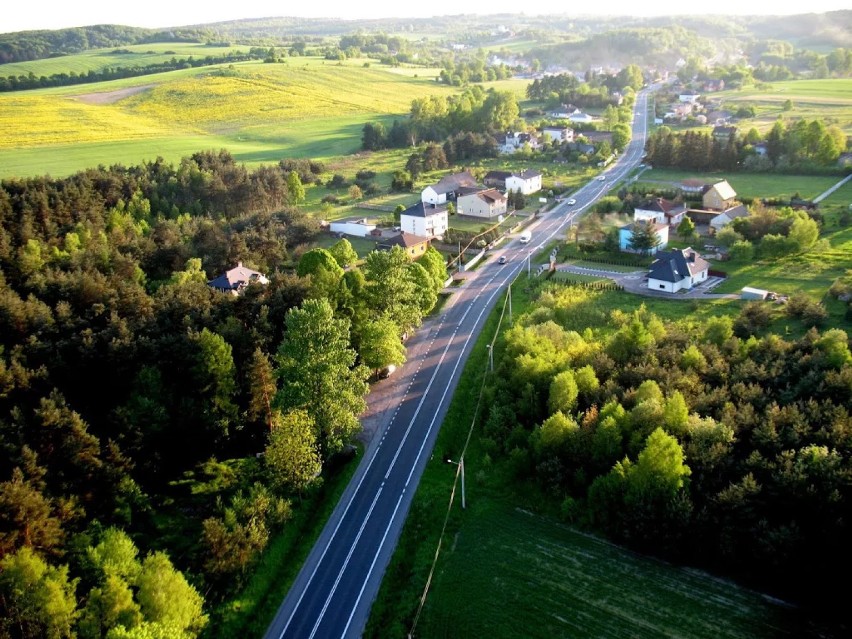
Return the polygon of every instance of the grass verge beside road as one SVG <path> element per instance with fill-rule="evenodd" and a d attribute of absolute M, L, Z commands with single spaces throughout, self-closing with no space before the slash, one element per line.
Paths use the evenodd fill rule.
<path fill-rule="evenodd" d="M 322 487 L 308 497 L 294 509 L 294 517 L 269 544 L 246 585 L 232 597 L 213 610 L 211 619 L 204 636 L 210 639 L 231 639 L 235 637 L 261 637 L 268 627 L 354 473 L 362 457 L 363 447 L 358 445 L 358 455 L 335 473 L 326 478 Z"/>

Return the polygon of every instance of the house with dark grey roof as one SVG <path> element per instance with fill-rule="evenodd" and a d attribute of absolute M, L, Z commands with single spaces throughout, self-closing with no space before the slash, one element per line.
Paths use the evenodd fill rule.
<path fill-rule="evenodd" d="M 426 237 L 442 237 L 448 228 L 448 210 L 446 205 L 425 204 L 421 201 L 400 213 L 400 227 L 403 232 Z"/>
<path fill-rule="evenodd" d="M 510 177 L 506 178 L 505 187 L 508 191 L 520 192 L 525 195 L 531 194 L 541 190 L 542 186 L 542 172 L 533 170 L 525 170 L 518 173 L 513 173 Z"/>
<path fill-rule="evenodd" d="M 688 290 L 700 282 L 706 281 L 709 270 L 709 263 L 691 248 L 681 250 L 659 251 L 651 266 L 648 277 L 648 289 L 662 291 L 673 293 L 683 290 Z"/>
<path fill-rule="evenodd" d="M 715 139 L 726 142 L 733 136 L 735 137 L 737 133 L 737 127 L 733 126 L 715 126 L 712 131 L 712 137 Z"/>
<path fill-rule="evenodd" d="M 466 171 L 443 177 L 440 181 L 432 185 L 426 187 L 421 194 L 421 202 L 431 204 L 442 204 L 450 200 L 454 200 L 459 189 L 466 186 L 476 186 L 476 181 L 468 171 Z"/>
<path fill-rule="evenodd" d="M 223 292 L 228 292 L 237 295 L 242 292 L 250 284 L 254 283 L 265 285 L 269 283 L 268 278 L 260 272 L 243 266 L 242 262 L 238 262 L 236 267 L 227 271 L 223 274 L 207 283 L 210 287 Z"/>

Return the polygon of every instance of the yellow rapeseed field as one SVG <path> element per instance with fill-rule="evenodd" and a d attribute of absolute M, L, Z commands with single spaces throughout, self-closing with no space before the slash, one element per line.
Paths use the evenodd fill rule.
<path fill-rule="evenodd" d="M 0 93 L 0 129 L 3 133 L 0 137 L 0 149 L 15 149 L 77 143 L 158 138 L 168 136 L 173 131 L 166 124 L 124 111 L 116 104 L 97 105 L 89 104 L 74 98 L 55 96 L 40 92 Z"/>
<path fill-rule="evenodd" d="M 240 66 L 235 70 L 221 70 L 158 85 L 151 90 L 123 101 L 125 108 L 137 114 L 173 123 L 207 126 L 213 130 L 232 129 L 251 124 L 273 124 L 296 119 L 335 117 L 360 113 L 371 114 L 404 113 L 408 111 L 412 99 L 432 93 L 449 93 L 451 89 L 428 81 L 401 77 L 383 70 L 331 65 L 274 65 L 250 64 Z"/>

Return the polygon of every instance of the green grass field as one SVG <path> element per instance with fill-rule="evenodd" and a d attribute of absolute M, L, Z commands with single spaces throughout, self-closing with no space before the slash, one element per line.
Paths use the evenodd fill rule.
<path fill-rule="evenodd" d="M 447 543 L 417 631 L 420 637 L 542 638 L 559 637 L 621 638 L 626 637 L 713 639 L 755 637 L 800 637 L 803 631 L 793 611 L 756 593 L 699 571 L 676 567 L 632 552 L 496 499 L 480 498 L 474 486 L 469 492 L 468 511 L 459 516 L 460 529 Z"/>
<path fill-rule="evenodd" d="M 240 52 L 248 52 L 249 46 L 234 45 L 230 47 L 208 46 L 204 44 L 174 42 L 131 45 L 101 49 L 95 49 L 76 54 L 38 60 L 10 63 L 0 65 L 0 76 L 18 76 L 32 73 L 37 76 L 49 76 L 54 74 L 74 72 L 78 74 L 118 67 L 141 66 L 167 62 L 173 58 L 179 59 L 191 57 L 198 59 L 210 56 L 223 56 L 233 51 Z M 132 53 L 113 53 L 117 50 L 126 50 Z"/>
<path fill-rule="evenodd" d="M 690 178 L 701 179 L 711 182 L 726 179 L 731 185 L 740 197 L 753 198 L 788 198 L 797 193 L 807 200 L 815 197 L 840 181 L 841 177 L 833 176 L 786 175 L 778 174 L 736 173 L 729 172 L 700 174 L 695 172 L 665 169 L 646 170 L 637 184 L 641 187 L 645 183 L 665 182 L 675 186 L 682 180 Z"/>
<path fill-rule="evenodd" d="M 753 105 L 758 113 L 755 118 L 741 121 L 738 125 L 744 132 L 753 126 L 764 132 L 770 128 L 778 117 L 785 119 L 821 119 L 828 125 L 835 124 L 848 134 L 852 134 L 852 79 L 827 79 L 825 80 L 802 80 L 764 84 L 710 94 L 707 96 L 712 98 L 721 97 L 725 102 L 725 108 L 735 110 L 742 105 Z M 793 101 L 793 110 L 783 112 L 782 108 L 787 99 Z"/>

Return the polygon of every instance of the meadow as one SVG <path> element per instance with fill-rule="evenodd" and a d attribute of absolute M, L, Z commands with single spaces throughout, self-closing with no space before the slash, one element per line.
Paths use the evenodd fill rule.
<path fill-rule="evenodd" d="M 755 107 L 757 114 L 755 118 L 742 120 L 737 124 L 741 130 L 746 131 L 753 126 L 764 133 L 772 126 L 778 117 L 788 120 L 804 118 L 809 119 L 821 119 L 827 125 L 836 124 L 848 135 L 852 135 L 852 79 L 829 79 L 825 80 L 801 80 L 784 82 L 762 83 L 744 88 L 708 94 L 707 98 L 723 98 L 725 108 L 734 111 L 741 106 L 751 105 Z M 793 108 L 787 112 L 783 110 L 784 103 L 789 99 L 793 102 Z"/>
<path fill-rule="evenodd" d="M 219 46 L 210 46 L 199 43 L 169 42 L 132 45 L 103 49 L 94 49 L 76 54 L 0 65 L 0 76 L 18 76 L 32 73 L 37 76 L 70 73 L 84 74 L 90 71 L 100 71 L 107 68 L 142 66 L 167 62 L 174 58 L 180 59 L 189 57 L 202 58 L 209 56 L 222 56 L 232 52 L 248 52 L 249 46 L 236 45 L 227 47 Z"/>
<path fill-rule="evenodd" d="M 700 174 L 695 172 L 655 168 L 642 173 L 638 186 L 660 186 L 662 182 L 667 186 L 676 187 L 683 179 L 701 179 L 711 183 L 724 179 L 733 187 L 739 197 L 752 198 L 781 198 L 788 199 L 797 193 L 805 199 L 813 199 L 841 180 L 838 176 L 791 175 L 768 173 L 723 172 Z"/>
<path fill-rule="evenodd" d="M 0 126 L 6 133 L 0 140 L 0 177 L 49 173 L 58 177 L 95 164 L 135 163 L 161 156 L 172 161 L 203 148 L 227 148 L 249 167 L 287 157 L 333 158 L 357 152 L 363 123 L 374 119 L 390 121 L 407 113 L 412 99 L 426 95 L 455 93 L 457 89 L 441 85 L 425 77 L 406 76 L 382 67 L 335 63 L 313 58 L 292 58 L 281 64 L 241 63 L 186 70 L 103 83 L 4 94 L 0 95 Z"/>

